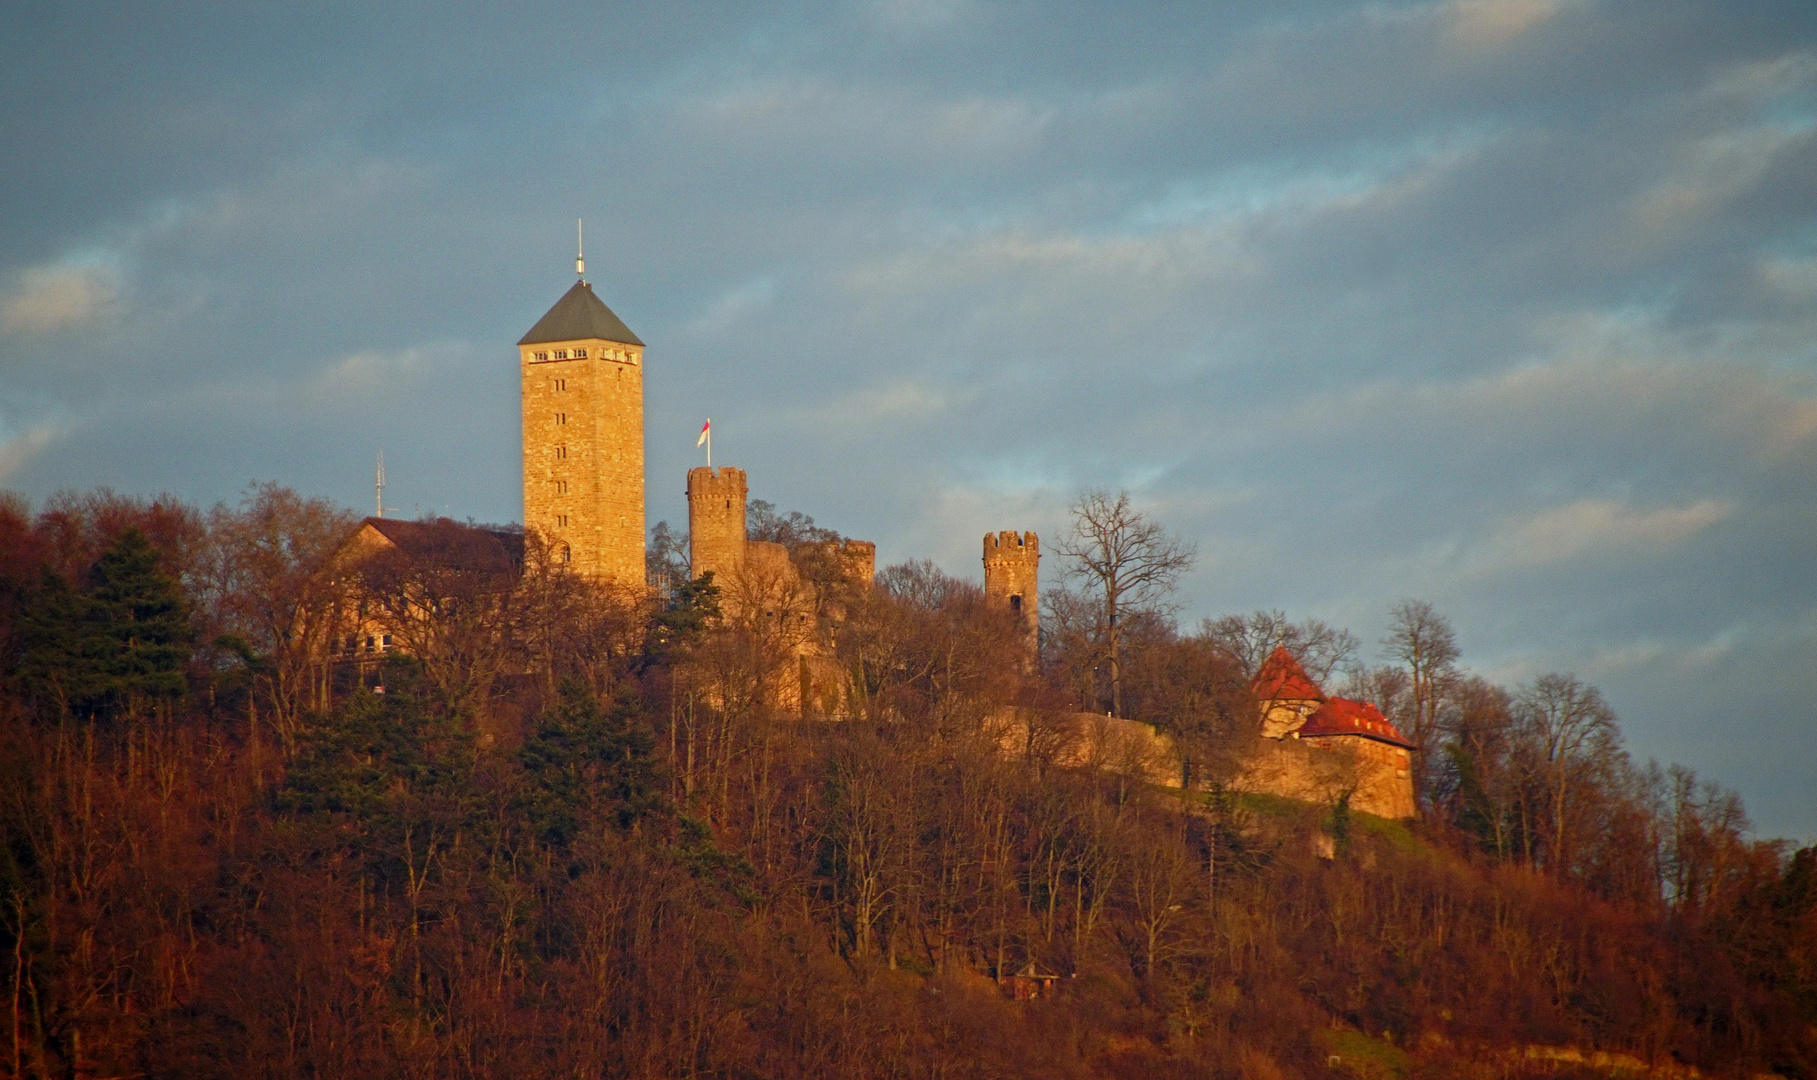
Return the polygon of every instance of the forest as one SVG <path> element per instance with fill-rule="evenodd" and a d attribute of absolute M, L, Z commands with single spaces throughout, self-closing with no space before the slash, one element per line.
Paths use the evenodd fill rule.
<path fill-rule="evenodd" d="M 732 598 L 732 583 L 688 579 L 685 539 L 658 525 L 650 547 L 650 589 L 621 591 L 574 578 L 538 535 L 425 521 L 423 548 L 351 564 L 339 555 L 360 519 L 334 504 L 267 483 L 213 508 L 102 491 L 0 505 L 0 940 L 6 1008 L 0 1074 L 17 1077 L 1225 1078 L 1688 1075 L 1817 1077 L 1817 851 L 1754 836 L 1739 798 L 1682 767 L 1633 761 L 1603 695 L 1567 672 L 1500 687 L 1469 672 L 1447 618 L 1418 599 L 1396 604 L 1379 650 L 1341 628 L 1263 610 L 1180 626 L 1171 581 L 1193 552 L 1116 496 L 1090 492 L 1075 504 L 1075 532 L 1052 546 L 1038 663 L 980 587 L 914 561 L 857 582 L 819 554 L 837 536 L 804 516 L 753 503 L 751 535 L 789 546 L 805 578 L 801 611 Z M 1232 787 L 1257 717 L 1248 679 L 1283 644 L 1325 685 L 1378 704 L 1415 746 L 1416 820 L 1242 794 Z M 1042 735 L 1045 717 L 1111 711 L 1165 732 L 1188 758 L 1191 785 L 1159 788 L 1116 759 L 1063 768 Z M 840 715 L 802 717 L 779 691 L 807 634 L 838 664 L 850 688 Z M 991 727 L 1011 707 L 1029 728 L 1013 753 Z M 350 626 L 381 620 L 394 647 L 370 652 Z M 1135 542 L 1106 562 L 1107 538 Z"/>

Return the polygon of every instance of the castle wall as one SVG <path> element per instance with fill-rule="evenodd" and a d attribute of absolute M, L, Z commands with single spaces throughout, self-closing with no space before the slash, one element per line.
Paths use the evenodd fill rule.
<path fill-rule="evenodd" d="M 1232 786 L 1245 791 L 1278 795 L 1313 803 L 1332 803 L 1347 789 L 1351 791 L 1350 808 L 1390 819 L 1411 818 L 1415 813 L 1408 770 L 1409 754 L 1405 749 L 1358 736 L 1323 736 L 1315 738 L 1257 738 L 1246 757 L 1239 778 Z"/>
<path fill-rule="evenodd" d="M 644 584 L 644 463 L 642 347 L 588 338 L 580 341 L 538 343 L 520 347 L 522 397 L 525 524 L 566 545 L 570 563 L 577 573 L 631 587 Z"/>

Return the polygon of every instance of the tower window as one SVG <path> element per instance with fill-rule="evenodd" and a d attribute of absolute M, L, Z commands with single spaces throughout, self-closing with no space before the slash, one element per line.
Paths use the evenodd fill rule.
<path fill-rule="evenodd" d="M 564 349 L 554 350 L 554 358 L 557 360 L 564 360 L 569 358 L 569 351 Z"/>
<path fill-rule="evenodd" d="M 555 392 L 565 392 L 565 379 L 558 379 L 553 380 L 554 388 Z"/>
<path fill-rule="evenodd" d="M 565 425 L 566 421 L 566 414 L 559 412 L 555 414 L 555 423 L 558 425 Z"/>
<path fill-rule="evenodd" d="M 1023 599 L 1021 595 L 1011 595 L 1009 599 L 1011 608 L 1013 612 L 1020 613 L 1022 609 Z"/>
<path fill-rule="evenodd" d="M 560 550 L 559 557 L 561 563 L 566 564 L 571 563 L 571 550 L 568 544 L 562 544 Z"/>
<path fill-rule="evenodd" d="M 565 494 L 568 490 L 568 482 L 565 480 L 556 480 L 555 485 L 557 493 Z"/>
<path fill-rule="evenodd" d="M 567 455 L 567 448 L 565 446 L 557 446 L 555 449 L 555 457 L 558 459 L 566 459 Z"/>
<path fill-rule="evenodd" d="M 546 362 L 549 358 L 549 354 L 545 351 L 540 351 L 532 354 L 532 362 Z"/>
<path fill-rule="evenodd" d="M 558 527 L 564 528 L 568 526 L 568 515 L 563 514 L 561 515 L 557 515 L 557 521 Z"/>
<path fill-rule="evenodd" d="M 577 348 L 573 350 L 573 357 L 577 359 L 587 358 L 587 348 Z"/>

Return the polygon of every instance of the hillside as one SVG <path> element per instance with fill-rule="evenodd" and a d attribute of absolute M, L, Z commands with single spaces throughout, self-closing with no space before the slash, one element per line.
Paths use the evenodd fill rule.
<path fill-rule="evenodd" d="M 1511 842 L 1484 824 L 1486 770 L 1429 785 L 1417 823 L 1225 791 L 1218 781 L 1219 724 L 1254 713 L 1238 669 L 1152 627 L 1131 644 L 1129 698 L 1205 763 L 1195 791 L 1160 788 L 1113 762 L 1064 767 L 1035 753 L 1005 754 L 985 719 L 1003 707 L 1076 708 L 1063 675 L 1019 670 L 1019 639 L 974 588 L 912 567 L 855 600 L 840 647 L 871 707 L 838 722 L 804 721 L 768 705 L 775 642 L 714 617 L 711 582 L 686 583 L 655 604 L 593 590 L 528 553 L 520 576 L 488 586 L 457 575 L 459 603 L 437 601 L 440 653 L 315 661 L 298 637 L 346 520 L 273 488 L 247 506 L 206 517 L 178 505 L 95 498 L 0 522 L 9 682 L 0 704 L 0 927 L 12 1019 L 0 1067 L 23 1076 L 1150 1077 L 1531 1076 L 1817 1074 L 1817 851 L 1753 840 L 1706 788 L 1656 804 L 1612 756 L 1571 806 L 1583 840 L 1541 854 L 1533 825 Z"/>

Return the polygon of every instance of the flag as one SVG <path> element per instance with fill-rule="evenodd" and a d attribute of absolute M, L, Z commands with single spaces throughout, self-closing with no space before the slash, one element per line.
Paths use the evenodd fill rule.
<path fill-rule="evenodd" d="M 697 441 L 697 447 L 705 443 L 709 435 L 711 423 L 710 419 L 704 424 Z"/>

